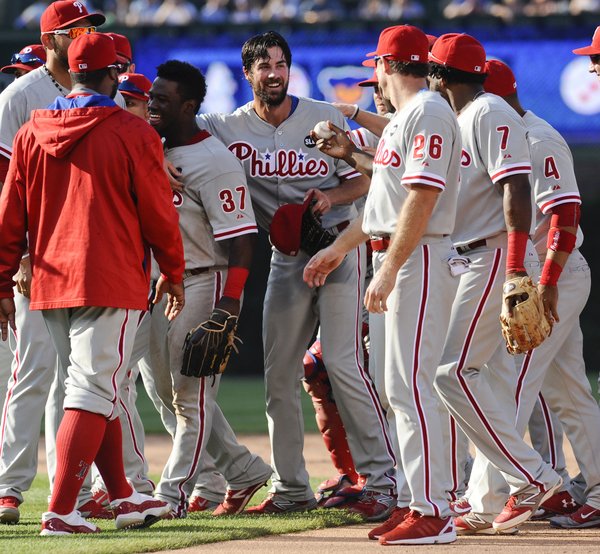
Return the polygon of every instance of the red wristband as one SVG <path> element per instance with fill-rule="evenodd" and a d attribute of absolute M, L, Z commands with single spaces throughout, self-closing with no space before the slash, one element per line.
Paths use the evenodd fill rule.
<path fill-rule="evenodd" d="M 506 265 L 506 272 L 507 274 L 524 271 L 524 261 L 527 243 L 529 236 L 527 232 L 523 231 L 513 231 L 508 233 L 508 241 Z"/>
<path fill-rule="evenodd" d="M 556 286 L 563 269 L 558 263 L 551 259 L 547 258 L 544 264 L 540 280 L 540 284 L 543 285 Z"/>
<path fill-rule="evenodd" d="M 223 295 L 234 299 L 239 300 L 242 294 L 249 272 L 248 268 L 236 267 L 228 267 L 228 273 L 224 288 Z"/>
<path fill-rule="evenodd" d="M 548 232 L 547 241 L 547 249 L 554 251 L 560 251 L 568 253 L 572 252 L 576 243 L 576 235 L 558 227 L 551 227 Z"/>

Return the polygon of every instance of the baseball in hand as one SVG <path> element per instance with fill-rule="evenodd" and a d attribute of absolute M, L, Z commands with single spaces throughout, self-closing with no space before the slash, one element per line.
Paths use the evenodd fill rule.
<path fill-rule="evenodd" d="M 328 139 L 332 138 L 336 133 L 330 129 L 327 121 L 319 121 L 315 126 L 313 130 L 317 137 L 321 139 Z"/>

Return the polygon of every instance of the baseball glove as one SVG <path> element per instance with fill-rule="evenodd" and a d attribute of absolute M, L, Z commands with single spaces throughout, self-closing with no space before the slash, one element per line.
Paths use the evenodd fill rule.
<path fill-rule="evenodd" d="M 313 256 L 319 251 L 331 245 L 335 240 L 336 236 L 322 227 L 320 218 L 309 208 L 302 214 L 300 247 L 306 254 Z"/>
<path fill-rule="evenodd" d="M 510 354 L 518 354 L 527 352 L 539 346 L 549 335 L 551 331 L 551 325 L 545 315 L 543 303 L 536 286 L 532 282 L 531 277 L 525 276 L 511 279 L 505 282 L 503 286 L 503 303 L 500 318 L 502 329 L 502 333 L 506 341 L 507 349 Z M 509 305 L 512 306 L 512 313 L 509 312 Z"/>
<path fill-rule="evenodd" d="M 201 323 L 195 328 L 188 332 L 183 346 L 184 352 L 181 373 L 186 376 L 197 377 L 215 376 L 225 371 L 232 349 L 237 352 L 236 341 L 242 342 L 235 334 L 238 318 L 224 310 L 215 308 L 208 320 Z"/>

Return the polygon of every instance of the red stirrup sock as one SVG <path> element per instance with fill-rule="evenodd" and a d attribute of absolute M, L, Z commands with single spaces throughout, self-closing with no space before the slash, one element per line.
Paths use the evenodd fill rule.
<path fill-rule="evenodd" d="M 70 514 L 75 508 L 78 494 L 89 469 L 97 453 L 105 433 L 107 419 L 101 415 L 77 409 L 67 409 L 58 430 L 56 441 L 56 452 L 57 464 L 55 480 L 49 506 L 49 511 L 62 515 Z"/>
<path fill-rule="evenodd" d="M 103 479 L 111 501 L 128 497 L 132 494 L 133 490 L 131 486 L 126 479 L 123 461 L 122 448 L 122 432 L 119 418 L 107 422 L 105 434 L 95 459 L 96 465 Z"/>

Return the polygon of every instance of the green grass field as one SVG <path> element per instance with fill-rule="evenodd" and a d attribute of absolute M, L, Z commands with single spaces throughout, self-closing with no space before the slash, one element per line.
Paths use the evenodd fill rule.
<path fill-rule="evenodd" d="M 40 516 L 47 508 L 48 482 L 46 476 L 37 476 L 31 491 L 25 492 L 25 502 L 21 507 L 21 522 L 17 525 L 0 525 L 0 552 L 14 554 L 50 553 L 65 554 L 85 553 L 90 554 L 129 554 L 182 548 L 214 542 L 254 538 L 269 535 L 288 533 L 343 525 L 361 522 L 360 517 L 341 510 L 321 510 L 284 516 L 234 516 L 216 519 L 209 514 L 193 514 L 186 519 L 162 521 L 145 530 L 117 531 L 114 527 L 114 522 L 106 520 L 94 520 L 103 532 L 96 535 L 80 535 L 69 537 L 40 537 Z M 255 495 L 255 503 L 259 503 L 266 494 L 266 488 Z M 313 486 L 318 485 L 319 479 L 315 478 L 312 482 Z"/>

